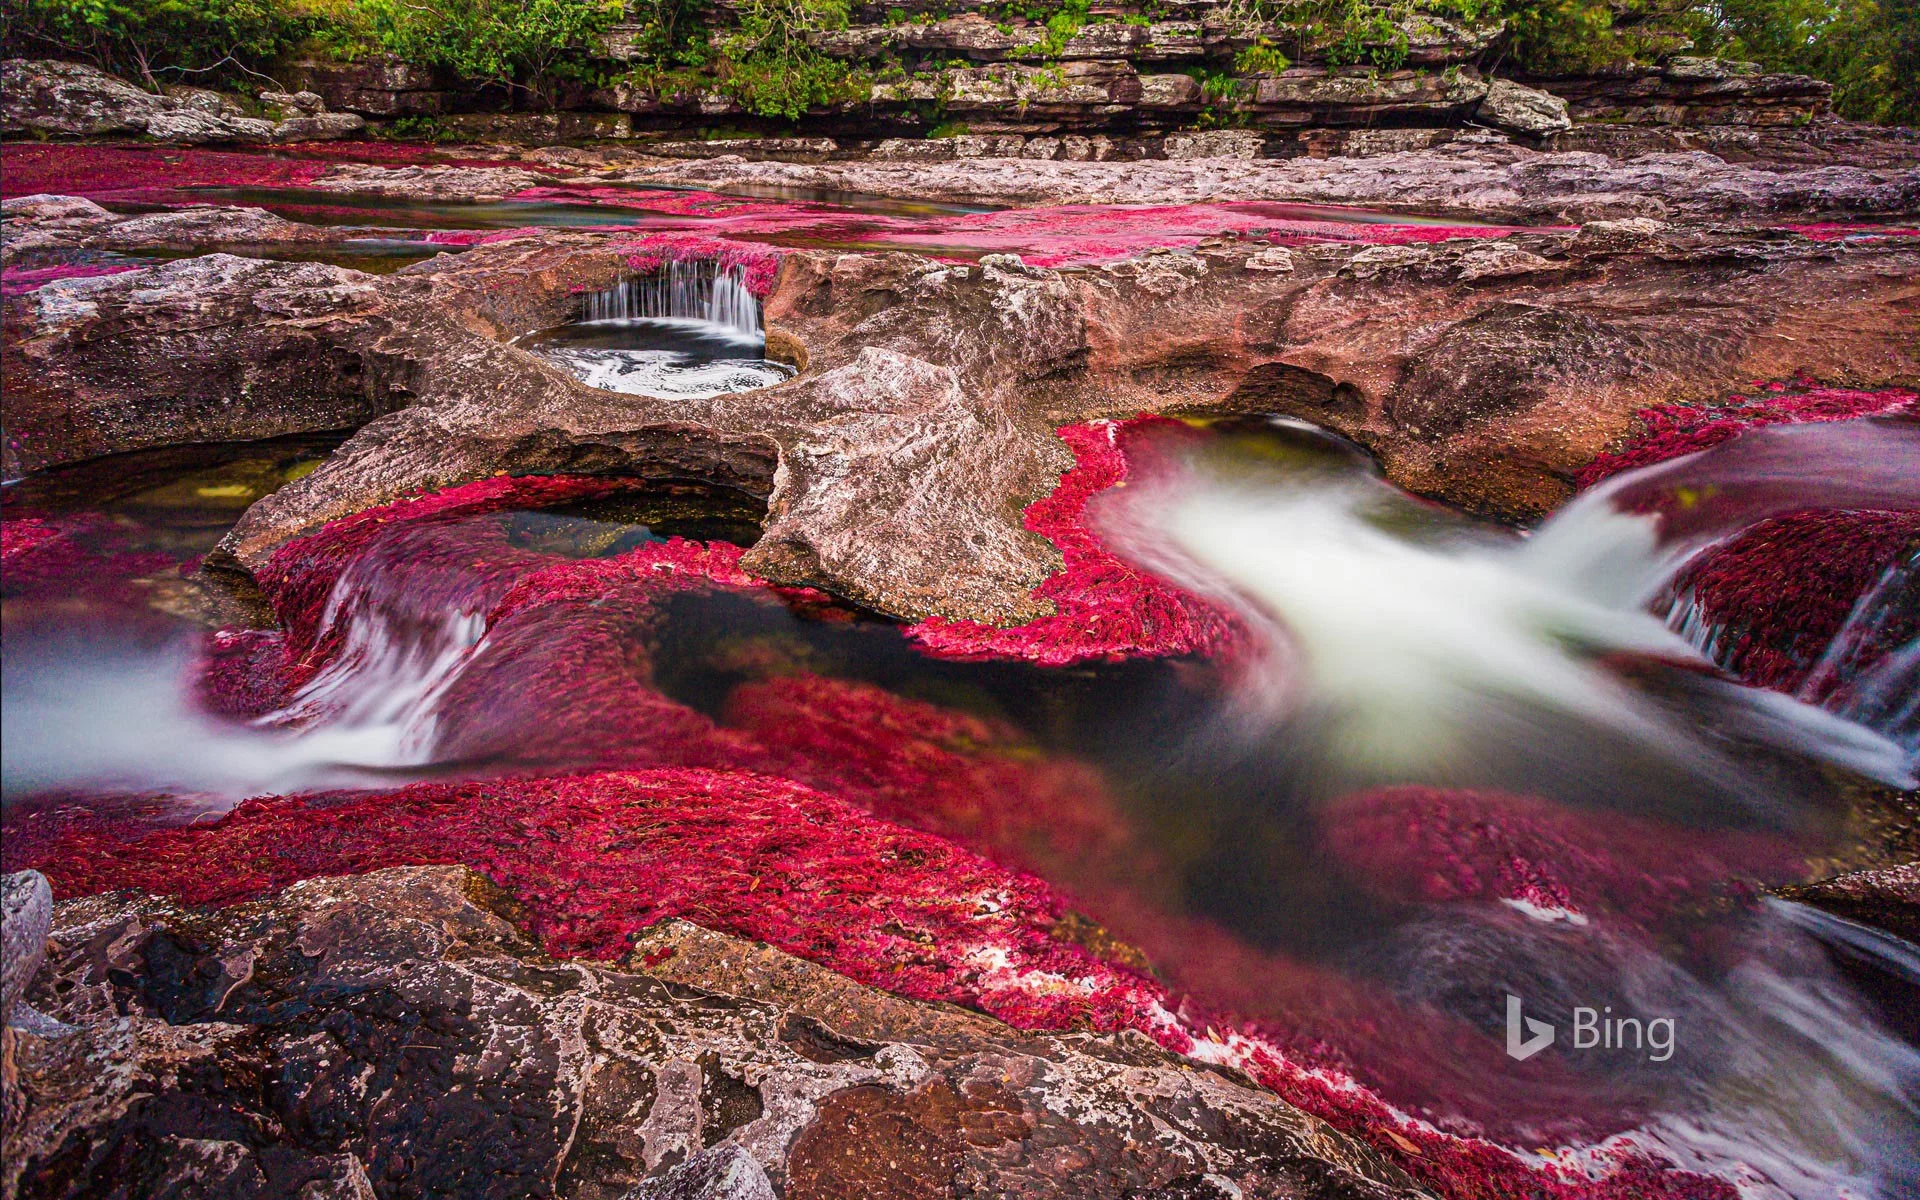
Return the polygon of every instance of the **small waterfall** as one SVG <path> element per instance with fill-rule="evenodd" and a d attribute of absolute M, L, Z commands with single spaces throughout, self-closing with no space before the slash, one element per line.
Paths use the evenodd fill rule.
<path fill-rule="evenodd" d="M 764 336 L 759 303 L 747 288 L 744 268 L 737 266 L 722 267 L 714 260 L 674 259 L 657 274 L 626 279 L 609 289 L 586 296 L 585 321 L 592 322 L 662 319 L 702 321 L 718 325 L 739 336 L 757 338 Z"/>
<path fill-rule="evenodd" d="M 1912 614 L 1920 611 L 1920 550 L 1891 565 L 1859 600 L 1800 689 L 1800 700 L 1821 704 L 1845 718 L 1878 731 L 1905 748 L 1916 770 L 1920 772 L 1920 634 L 1915 634 L 1876 655 L 1874 649 L 1912 629 Z"/>

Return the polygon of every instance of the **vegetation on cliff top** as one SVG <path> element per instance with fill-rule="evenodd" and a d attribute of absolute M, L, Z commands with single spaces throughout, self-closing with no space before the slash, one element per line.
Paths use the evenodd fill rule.
<path fill-rule="evenodd" d="M 719 91 L 760 116 L 794 119 L 811 107 L 863 99 L 874 82 L 903 74 L 901 62 L 860 63 L 824 54 L 817 36 L 850 25 L 850 0 L 754 0 L 709 8 L 706 0 L 324 0 L 0 0 L 7 53 L 79 57 L 155 87 L 166 82 L 233 82 L 302 54 L 349 60 L 383 54 L 442 71 L 527 107 L 553 107 L 567 88 L 600 85 L 621 79 L 660 91 Z M 1220 13 L 1266 32 L 1236 56 L 1240 73 L 1281 70 L 1308 50 L 1327 62 L 1392 70 L 1407 62 L 1410 30 L 1435 18 L 1467 24 L 1504 20 L 1507 31 L 1484 53 L 1485 67 L 1546 74 L 1581 72 L 1684 52 L 1711 53 L 1831 80 L 1839 113 L 1863 120 L 1920 122 L 1920 0 L 1224 0 Z M 1038 54 L 1051 59 L 1087 24 L 1114 18 L 1090 15 L 1086 0 L 1013 0 L 982 12 L 1008 29 L 1023 22 L 1044 30 Z M 632 62 L 615 63 L 602 40 L 616 22 L 638 27 Z M 1148 0 L 1123 21 L 1137 23 L 1165 16 Z M 912 14 L 895 9 L 890 24 L 947 16 L 944 10 Z"/>

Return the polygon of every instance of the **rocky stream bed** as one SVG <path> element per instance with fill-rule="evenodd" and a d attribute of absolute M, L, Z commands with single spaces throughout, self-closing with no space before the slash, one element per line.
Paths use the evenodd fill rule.
<path fill-rule="evenodd" d="M 150 140 L 4 143 L 7 743 L 4 1080 L 6 1197 L 1157 1197 L 1679 1198 L 1897 1196 L 1920 1184 L 1920 880 L 1912 702 L 1920 610 L 1920 170 L 1894 135 L 1813 156 L 1458 140 L 1366 156 L 1113 159 L 782 152 L 670 155 L 635 146 L 308 142 L 320 126 L 229 128 L 184 103 L 66 130 Z M 1374 653 L 1273 634 L 1294 613 L 1256 573 L 1212 575 L 1199 533 L 1174 557 L 1152 533 L 1189 491 L 1286 496 L 1306 478 L 1368 514 L 1307 576 L 1360 570 L 1338 547 L 1405 533 L 1394 570 L 1333 609 L 1380 604 L 1381 646 L 1475 650 L 1479 624 L 1409 626 L 1385 600 L 1495 569 L 1510 593 L 1553 573 L 1554 531 L 1604 502 L 1690 550 L 1645 597 L 1538 616 L 1555 663 L 1578 643 L 1606 674 L 1524 692 L 1510 771 L 1361 762 L 1339 704 L 1277 720 L 1271 695 Z M 635 298 L 619 320 L 687 321 L 773 385 L 661 395 L 591 386 L 540 342 Z M 1573 1054 L 1572 1006 L 1605 1001 L 1680 1030 L 1672 1061 Z M 1341 527 L 1326 502 L 1270 502 L 1240 564 Z M 1513 994 L 1562 1024 L 1561 1049 L 1520 1059 Z M 707 352 L 608 328 L 599 345 L 677 368 Z M 1626 543 L 1591 570 L 1589 600 L 1635 569 Z M 1470 729 L 1475 689 L 1426 697 Z M 1608 640 L 1636 619 L 1674 640 Z M 1818 745 L 1779 734 L 1819 713 Z"/>

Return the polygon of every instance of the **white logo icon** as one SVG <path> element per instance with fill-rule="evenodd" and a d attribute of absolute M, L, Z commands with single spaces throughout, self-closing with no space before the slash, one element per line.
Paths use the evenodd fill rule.
<path fill-rule="evenodd" d="M 1511 994 L 1506 994 L 1506 1053 L 1515 1060 L 1525 1061 L 1554 1043 L 1556 1029 L 1551 1023 L 1523 1016 L 1521 999 Z M 1523 1023 L 1528 1036 L 1523 1040 Z"/>

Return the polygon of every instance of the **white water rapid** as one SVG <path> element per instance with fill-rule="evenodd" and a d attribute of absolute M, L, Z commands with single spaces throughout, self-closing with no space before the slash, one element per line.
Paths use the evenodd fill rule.
<path fill-rule="evenodd" d="M 1524 539 L 1437 519 L 1378 478 L 1349 471 L 1228 478 L 1195 460 L 1104 510 L 1106 535 L 1140 563 L 1237 609 L 1259 634 L 1263 658 L 1242 698 L 1243 734 L 1255 741 L 1307 731 L 1317 765 L 1348 783 L 1401 781 L 1543 786 L 1599 794 L 1613 792 L 1609 762 L 1623 752 L 1728 793 L 1753 793 L 1736 758 L 1627 682 L 1609 665 L 1623 655 L 1693 665 L 1684 686 L 1708 699 L 1738 735 L 1825 759 L 1896 787 L 1915 785 L 1915 753 L 1861 708 L 1835 714 L 1802 700 L 1714 678 L 1700 650 L 1647 608 L 1682 567 L 1704 549 L 1769 516 L 1810 507 L 1920 508 L 1920 426 L 1907 421 L 1772 427 L 1746 434 L 1705 452 L 1625 474 L 1575 500 Z M 1894 722 L 1911 721 L 1913 698 L 1882 695 L 1912 676 L 1914 651 L 1910 646 L 1867 691 Z"/>

